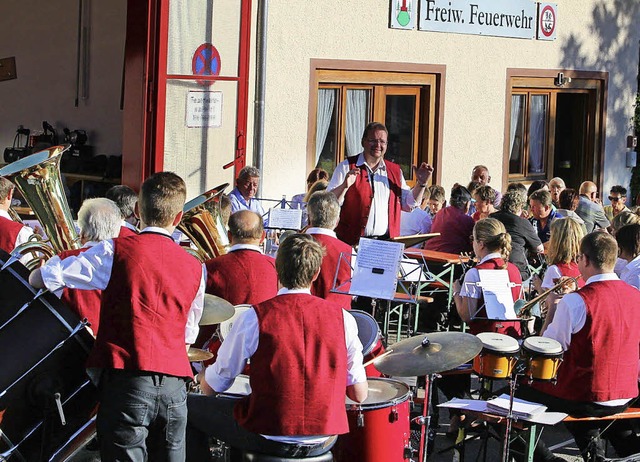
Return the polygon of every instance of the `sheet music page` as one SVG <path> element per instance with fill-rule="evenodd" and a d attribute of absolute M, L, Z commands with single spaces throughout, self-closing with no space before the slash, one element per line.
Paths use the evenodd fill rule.
<path fill-rule="evenodd" d="M 404 244 L 400 243 L 361 238 L 359 244 L 350 293 L 374 298 L 390 300 L 394 298 L 396 290 L 400 259 L 404 250 Z"/>
<path fill-rule="evenodd" d="M 494 270 L 480 269 L 478 271 L 480 279 L 480 286 L 483 292 L 486 312 L 489 319 L 517 319 L 514 308 L 514 303 L 511 290 L 512 284 L 509 279 L 507 270 Z"/>
<path fill-rule="evenodd" d="M 302 209 L 293 209 L 276 207 L 269 210 L 268 228 L 300 230 L 302 221 Z"/>

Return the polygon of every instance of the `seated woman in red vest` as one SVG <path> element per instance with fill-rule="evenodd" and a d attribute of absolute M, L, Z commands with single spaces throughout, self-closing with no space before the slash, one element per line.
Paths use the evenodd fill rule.
<path fill-rule="evenodd" d="M 475 224 L 471 238 L 474 252 L 480 262 L 466 273 L 463 284 L 458 281 L 454 284 L 454 299 L 457 311 L 462 320 L 468 324 L 472 334 L 493 331 L 517 338 L 521 336 L 520 320 L 503 320 L 497 324 L 490 320 L 482 319 L 487 317 L 482 290 L 476 283 L 480 281 L 478 269 L 507 270 L 509 281 L 513 283 L 512 294 L 514 302 L 520 297 L 522 282 L 519 269 L 514 264 L 507 262 L 511 248 L 511 237 L 507 232 L 502 222 L 492 218 L 488 218 L 479 221 Z"/>

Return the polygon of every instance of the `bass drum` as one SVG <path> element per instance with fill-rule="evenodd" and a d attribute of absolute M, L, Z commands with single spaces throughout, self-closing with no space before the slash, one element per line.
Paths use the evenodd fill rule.
<path fill-rule="evenodd" d="M 28 271 L 20 262 L 15 262 L 0 272 L 0 349 L 3 353 L 0 379 L 0 460 L 19 461 L 66 460 L 93 436 L 93 419 L 97 410 L 97 391 L 91 383 L 85 371 L 85 364 L 94 339 L 75 313 L 52 294 L 36 292 L 28 283 Z M 0 250 L 0 267 L 9 260 L 9 255 Z"/>

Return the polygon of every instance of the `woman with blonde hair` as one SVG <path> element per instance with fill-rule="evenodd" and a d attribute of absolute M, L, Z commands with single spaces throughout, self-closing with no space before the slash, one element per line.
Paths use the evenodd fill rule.
<path fill-rule="evenodd" d="M 546 251 L 546 258 L 548 265 L 541 287 L 544 291 L 556 285 L 557 281 L 560 277 L 576 277 L 580 275 L 577 263 L 578 256 L 580 253 L 580 243 L 584 235 L 581 225 L 575 220 L 571 218 L 555 219 L 551 225 L 551 236 Z M 584 286 L 584 280 L 578 280 L 578 287 Z"/>
<path fill-rule="evenodd" d="M 476 283 L 480 282 L 479 269 L 500 270 L 507 270 L 510 282 L 514 284 L 512 288 L 512 294 L 514 302 L 520 297 L 522 281 L 519 269 L 514 264 L 507 262 L 511 251 L 511 236 L 507 232 L 502 222 L 493 218 L 487 218 L 479 221 L 475 224 L 471 238 L 474 252 L 480 262 L 466 273 L 463 285 L 458 280 L 454 285 L 454 299 L 457 311 L 461 319 L 469 325 L 472 334 L 492 331 L 509 335 L 516 338 L 520 338 L 521 332 L 520 320 L 504 320 L 499 323 L 481 318 L 487 318 L 482 290 Z"/>

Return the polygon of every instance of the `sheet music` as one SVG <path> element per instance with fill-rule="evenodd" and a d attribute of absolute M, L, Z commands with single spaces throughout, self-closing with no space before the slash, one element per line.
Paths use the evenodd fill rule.
<path fill-rule="evenodd" d="M 397 285 L 397 276 L 399 269 L 399 264 L 404 248 L 404 244 L 387 241 L 361 238 L 359 244 L 350 293 L 375 298 L 390 300 L 394 298 Z"/>
<path fill-rule="evenodd" d="M 297 230 L 301 229 L 302 215 L 302 209 L 293 209 L 276 207 L 269 210 L 268 228 L 285 229 L 290 229 Z"/>
<path fill-rule="evenodd" d="M 508 270 L 494 270 L 480 269 L 478 271 L 480 279 L 480 286 L 482 290 L 485 304 L 485 309 L 487 313 L 487 317 L 491 319 L 517 319 L 514 307 L 514 303 L 511 289 L 514 285 L 509 281 Z"/>

